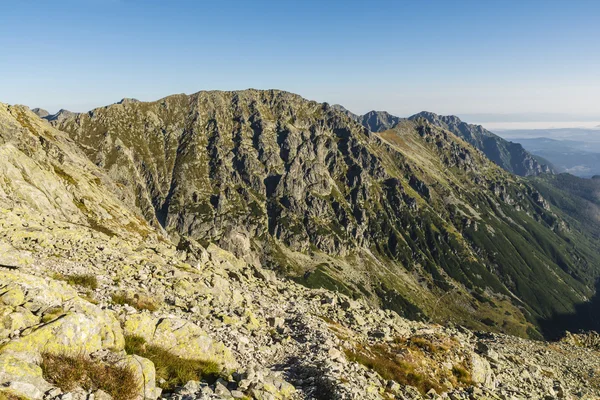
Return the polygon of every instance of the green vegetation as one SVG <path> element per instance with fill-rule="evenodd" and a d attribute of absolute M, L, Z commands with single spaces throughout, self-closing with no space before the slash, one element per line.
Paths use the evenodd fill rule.
<path fill-rule="evenodd" d="M 98 288 L 98 282 L 96 276 L 91 274 L 77 274 L 65 275 L 60 273 L 56 273 L 52 276 L 53 279 L 65 281 L 70 285 L 75 285 L 94 290 Z"/>
<path fill-rule="evenodd" d="M 180 358 L 167 350 L 158 346 L 147 344 L 143 337 L 136 336 L 125 336 L 125 349 L 128 354 L 136 354 L 152 361 L 155 367 L 157 381 L 165 380 L 160 386 L 166 390 L 170 390 L 175 387 L 183 385 L 191 380 L 215 380 L 220 376 L 221 370 L 218 364 L 208 361 Z"/>
<path fill-rule="evenodd" d="M 81 387 L 86 390 L 102 390 L 109 394 L 115 400 L 131 400 L 139 393 L 140 387 L 134 372 L 130 368 L 122 366 L 105 364 L 100 362 L 91 360 L 88 356 L 82 354 L 76 355 L 43 353 L 41 366 L 44 378 L 66 392 Z"/>

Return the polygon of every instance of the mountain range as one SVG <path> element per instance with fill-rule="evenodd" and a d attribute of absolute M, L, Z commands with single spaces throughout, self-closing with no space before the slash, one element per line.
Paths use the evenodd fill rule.
<path fill-rule="evenodd" d="M 596 333 L 570 334 L 566 330 L 598 330 L 598 294 L 600 222 L 600 180 L 544 172 L 542 164 L 515 163 L 530 157 L 520 151 L 498 160 L 531 167 L 525 177 L 513 174 L 469 141 L 486 133 L 455 118 L 424 113 L 405 119 L 374 112 L 360 119 L 340 108 L 279 90 L 214 91 L 170 96 L 151 103 L 128 99 L 84 113 L 61 112 L 54 114 L 0 103 L 0 398 L 67 399 L 76 396 L 123 399 L 154 398 L 350 399 L 433 398 L 543 398 L 574 393 L 585 399 L 600 395 L 594 380 L 600 343 Z M 517 338 L 562 339 L 550 344 Z M 503 150 L 513 148 L 491 136 Z"/>
<path fill-rule="evenodd" d="M 523 336 L 541 337 L 543 321 L 571 312 L 594 293 L 598 259 L 595 242 L 577 232 L 530 181 L 511 174 L 538 175 L 552 170 L 517 145 L 458 119 L 424 112 L 403 120 L 377 111 L 358 117 L 337 106 L 307 100 L 288 92 L 247 90 L 235 92 L 201 92 L 191 95 L 175 95 L 153 102 L 122 102 L 81 114 L 60 113 L 62 118 L 46 118 L 58 129 L 67 133 L 96 165 L 104 169 L 116 183 L 127 190 L 146 220 L 175 239 L 188 236 L 202 243 L 213 242 L 249 260 L 256 260 L 307 286 L 334 289 L 415 318 L 451 321 L 479 329 L 508 332 Z"/>

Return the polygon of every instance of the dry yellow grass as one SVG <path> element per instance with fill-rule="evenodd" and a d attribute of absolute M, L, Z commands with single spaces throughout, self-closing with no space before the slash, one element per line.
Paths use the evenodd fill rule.
<path fill-rule="evenodd" d="M 84 390 L 96 390 L 100 389 L 111 395 L 114 400 L 132 400 L 139 392 L 139 386 L 134 372 L 129 368 L 106 364 L 92 360 L 87 356 L 83 354 L 72 355 L 68 354 L 57 354 L 43 353 L 41 366 L 44 377 L 47 381 L 54 384 L 64 391 L 69 391 L 81 386 Z"/>

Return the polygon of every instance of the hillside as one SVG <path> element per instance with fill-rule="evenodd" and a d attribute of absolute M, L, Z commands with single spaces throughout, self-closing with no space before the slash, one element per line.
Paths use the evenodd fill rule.
<path fill-rule="evenodd" d="M 139 208 L 151 224 L 164 227 L 173 239 L 185 234 L 203 243 L 214 242 L 249 261 L 257 260 L 309 287 L 327 287 L 411 317 L 464 324 L 473 328 L 539 337 L 540 322 L 558 313 L 569 313 L 593 294 L 599 256 L 596 242 L 573 240 L 567 224 L 553 211 L 540 193 L 524 180 L 502 171 L 466 142 L 423 117 L 401 122 L 392 130 L 374 134 L 337 109 L 286 92 L 249 90 L 237 92 L 200 92 L 190 96 L 176 95 L 151 103 L 137 102 L 112 105 L 54 122 L 56 127 L 70 134 L 94 163 L 106 170 L 110 177 L 134 194 Z"/>

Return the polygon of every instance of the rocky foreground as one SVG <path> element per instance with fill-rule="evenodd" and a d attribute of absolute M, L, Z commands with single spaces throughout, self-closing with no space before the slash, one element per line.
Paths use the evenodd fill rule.
<path fill-rule="evenodd" d="M 600 398 L 600 356 L 593 336 L 571 335 L 562 343 L 535 342 L 497 334 L 478 334 L 462 328 L 410 321 L 396 314 L 324 289 L 309 289 L 274 275 L 249 254 L 235 256 L 213 244 L 202 245 L 184 236 L 173 244 L 161 229 L 149 226 L 134 209 L 133 200 L 80 152 L 70 139 L 22 107 L 0 106 L 0 399 L 128 400 L 133 399 L 410 399 L 433 398 L 470 399 Z"/>
<path fill-rule="evenodd" d="M 448 398 L 455 399 L 596 398 L 600 397 L 600 354 L 571 340 L 575 344 L 535 342 L 503 335 L 473 333 L 464 329 L 409 321 L 390 311 L 383 311 L 327 290 L 310 290 L 280 278 L 211 244 L 206 249 L 193 241 L 183 241 L 178 248 L 164 242 L 148 243 L 128 241 L 91 230 L 30 215 L 22 210 L 2 210 L 0 214 L 1 265 L 0 270 L 0 382 L 10 394 L 32 399 L 107 399 L 111 395 L 93 386 L 59 389 L 52 381 L 42 359 L 50 354 L 87 354 L 92 360 L 112 366 L 126 366 L 134 370 L 139 389 L 135 397 L 181 399 L 220 399 L 243 398 L 266 399 L 395 399 Z M 162 347 L 181 359 L 198 359 L 218 365 L 218 379 L 182 382 L 168 391 L 160 389 L 166 378 L 158 379 L 153 362 L 140 355 L 126 353 L 130 337 L 142 337 L 147 344 Z M 90 274 L 98 280 L 95 288 L 74 278 Z"/>

